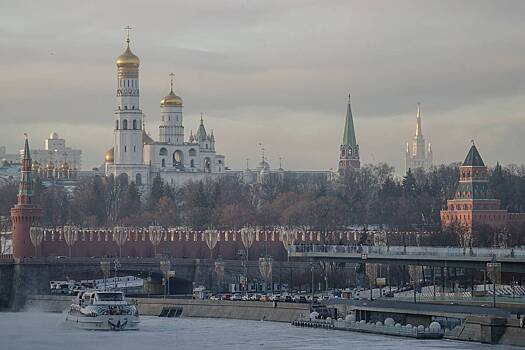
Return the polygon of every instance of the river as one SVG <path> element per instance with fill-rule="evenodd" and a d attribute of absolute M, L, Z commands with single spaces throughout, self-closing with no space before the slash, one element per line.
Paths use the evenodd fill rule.
<path fill-rule="evenodd" d="M 294 327 L 288 324 L 268 322 L 216 319 L 183 318 L 171 319 L 152 317 L 143 317 L 140 331 L 115 332 L 87 331 L 68 328 L 62 323 L 63 315 L 50 313 L 25 312 L 27 313 L 0 313 L 0 350 L 57 350 L 62 349 L 85 350 L 120 349 L 132 350 L 183 349 L 243 350 L 260 349 L 329 349 L 333 350 L 344 349 L 360 350 L 383 349 L 403 350 L 410 349 L 459 349 L 463 350 L 474 349 L 518 349 L 513 347 L 483 345 L 474 343 L 456 342 L 444 340 L 419 340 L 348 332 Z"/>

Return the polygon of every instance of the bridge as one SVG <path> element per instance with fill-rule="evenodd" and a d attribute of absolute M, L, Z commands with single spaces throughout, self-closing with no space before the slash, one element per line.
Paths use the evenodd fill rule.
<path fill-rule="evenodd" d="M 469 268 L 482 270 L 486 268 L 487 263 L 496 262 L 501 263 L 502 272 L 508 272 L 521 273 L 525 272 L 525 248 L 471 248 L 437 247 L 397 246 L 361 246 L 339 245 L 290 245 L 289 250 L 289 257 L 300 260 L 321 261 L 331 261 L 361 263 L 365 262 L 369 263 L 424 266 L 433 266 L 457 268 Z"/>

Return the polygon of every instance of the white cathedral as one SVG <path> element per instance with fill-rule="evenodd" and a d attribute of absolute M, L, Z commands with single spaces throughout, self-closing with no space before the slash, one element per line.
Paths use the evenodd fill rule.
<path fill-rule="evenodd" d="M 106 176 L 124 177 L 145 189 L 149 189 L 155 176 L 159 175 L 164 183 L 175 186 L 181 185 L 190 180 L 199 180 L 221 176 L 225 173 L 225 157 L 216 153 L 215 148 L 215 138 L 212 132 L 208 135 L 201 115 L 200 124 L 194 136 L 192 132 L 186 140 L 183 123 L 183 100 L 173 92 L 173 75 L 171 75 L 171 88 L 169 94 L 160 100 L 160 112 L 161 124 L 159 128 L 159 140 L 155 141 L 145 132 L 143 115 L 139 102 L 139 71 L 140 59 L 130 50 L 130 42 L 128 33 L 126 51 L 116 59 L 117 73 L 116 107 L 114 114 L 114 146 L 105 155 L 105 168 Z"/>

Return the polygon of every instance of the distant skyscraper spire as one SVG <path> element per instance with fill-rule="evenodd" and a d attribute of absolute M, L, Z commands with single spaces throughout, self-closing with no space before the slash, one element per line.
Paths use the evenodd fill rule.
<path fill-rule="evenodd" d="M 425 144 L 425 140 L 423 136 L 422 129 L 421 105 L 418 101 L 417 105 L 416 124 L 416 128 L 412 143 L 412 147 L 411 148 L 407 142 L 407 148 L 405 154 L 405 170 L 406 172 L 410 169 L 422 168 L 426 170 L 432 166 L 432 157 L 433 157 L 431 148 L 429 143 L 428 152 Z"/>

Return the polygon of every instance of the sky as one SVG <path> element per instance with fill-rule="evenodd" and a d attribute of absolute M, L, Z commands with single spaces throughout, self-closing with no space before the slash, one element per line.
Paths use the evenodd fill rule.
<path fill-rule="evenodd" d="M 175 73 L 175 92 L 183 98 L 186 137 L 198 127 L 200 112 L 204 113 L 206 129 L 214 131 L 217 151 L 226 156 L 226 164 L 233 169 L 245 168 L 247 157 L 253 167 L 259 160 L 261 143 L 272 167 L 277 167 L 281 156 L 284 169 L 318 170 L 336 168 L 344 124 L 348 94 L 352 94 L 352 107 L 362 163 L 385 162 L 396 167 L 398 173 L 404 172 L 404 151 L 414 134 L 417 102 L 421 102 L 423 136 L 432 144 L 435 163 L 449 163 L 464 159 L 473 138 L 487 164 L 525 164 L 525 1 L 374 1 L 271 1 L 176 1 L 0 1 L 0 143 L 12 154 L 23 145 L 23 132 L 29 132 L 32 148 L 41 148 L 46 137 L 53 131 L 65 138 L 68 146 L 82 149 L 84 169 L 101 165 L 105 151 L 112 147 L 116 81 L 115 58 L 125 50 L 125 26 L 131 25 L 132 50 L 140 57 L 141 108 L 146 115 L 146 130 L 157 140 L 161 98 L 169 92 L 169 73 Z"/>

